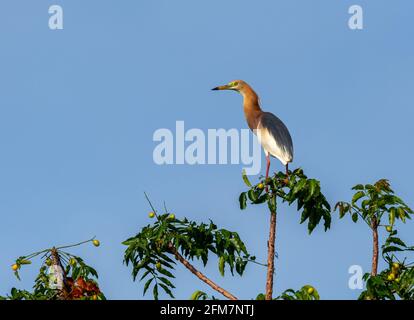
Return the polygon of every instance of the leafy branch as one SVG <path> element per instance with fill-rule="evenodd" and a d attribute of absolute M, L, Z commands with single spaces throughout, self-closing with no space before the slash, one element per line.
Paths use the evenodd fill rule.
<path fill-rule="evenodd" d="M 273 177 L 269 177 L 267 181 L 261 180 L 257 185 L 252 185 L 245 175 L 243 179 L 250 189 L 246 192 L 242 192 L 239 197 L 239 203 L 242 210 L 247 207 L 247 200 L 250 200 L 251 204 L 258 204 L 267 203 L 270 212 L 275 212 L 277 208 L 276 198 L 280 198 L 283 203 L 288 203 L 288 205 L 297 204 L 297 211 L 301 214 L 300 223 L 308 222 L 308 231 L 310 235 L 323 218 L 324 222 L 324 228 L 326 232 L 331 226 L 331 209 L 330 205 L 321 191 L 320 182 L 315 179 L 310 179 L 304 174 L 302 169 L 294 169 L 294 172 L 289 171 L 289 178 L 287 179 L 285 174 L 281 172 L 276 173 Z M 269 186 L 269 193 L 265 193 L 264 189 L 265 185 Z"/>
<path fill-rule="evenodd" d="M 96 281 L 98 274 L 96 270 L 85 263 L 83 259 L 70 253 L 61 250 L 82 245 L 90 242 L 96 247 L 100 245 L 99 241 L 93 237 L 91 239 L 77 243 L 58 247 L 54 247 L 38 251 L 25 256 L 20 256 L 12 266 L 15 276 L 20 280 L 19 270 L 25 265 L 31 264 L 33 259 L 37 257 L 42 261 L 38 276 L 36 278 L 33 292 L 12 288 L 9 295 L 0 299 L 21 300 L 49 300 L 64 299 L 68 300 L 81 299 L 101 300 L 106 298 L 100 290 Z"/>
<path fill-rule="evenodd" d="M 185 218 L 180 220 L 170 213 L 158 214 L 150 202 L 153 211 L 148 215 L 157 219 L 152 225 L 144 226 L 139 233 L 123 242 L 127 247 L 125 251 L 124 260 L 126 265 L 132 265 L 132 275 L 135 282 L 141 271 L 140 281 L 146 280 L 144 287 L 144 295 L 153 283 L 153 297 L 158 300 L 158 287 L 162 288 L 166 294 L 173 298 L 172 291 L 175 287 L 171 280 L 175 278 L 172 272 L 176 263 L 172 258 L 176 259 L 200 279 L 214 289 L 230 299 L 237 299 L 232 294 L 217 285 L 194 267 L 188 260 L 201 260 L 205 267 L 211 254 L 218 256 L 218 268 L 223 277 L 227 265 L 232 275 L 236 272 L 242 275 L 248 262 L 256 259 L 248 253 L 245 245 L 241 240 L 238 234 L 224 229 L 219 229 L 211 220 L 209 224 L 192 222 Z"/>
<path fill-rule="evenodd" d="M 310 179 L 304 174 L 302 169 L 297 169 L 292 172 L 289 170 L 288 175 L 281 172 L 275 173 L 274 176 L 261 181 L 254 186 L 243 171 L 242 179 L 250 189 L 246 192 L 242 192 L 239 197 L 239 203 L 242 210 L 246 208 L 248 199 L 254 204 L 261 204 L 266 202 L 270 213 L 270 227 L 268 245 L 268 255 L 266 285 L 266 300 L 271 300 L 273 293 L 274 265 L 277 210 L 277 198 L 281 198 L 283 202 L 286 202 L 291 205 L 296 202 L 298 211 L 302 211 L 300 223 L 308 222 L 308 231 L 310 234 L 323 218 L 325 230 L 329 229 L 331 222 L 330 206 L 325 197 L 321 192 L 320 182 L 314 179 Z"/>
<path fill-rule="evenodd" d="M 385 227 L 388 232 L 392 232 L 396 219 L 405 223 L 407 219 L 411 219 L 410 215 L 414 213 L 399 197 L 395 196 L 394 192 L 391 188 L 387 179 L 381 179 L 372 185 L 370 184 L 363 185 L 359 184 L 351 189 L 357 192 L 354 194 L 350 203 L 342 201 L 336 204 L 335 209 L 339 211 L 339 216 L 341 219 L 347 214 L 351 215 L 352 221 L 356 223 L 360 218 L 371 228 L 373 235 L 373 243 L 372 266 L 371 275 L 375 276 L 378 271 L 379 241 L 378 240 L 378 227 L 381 226 L 383 216 L 388 216 L 388 223 L 390 224 Z"/>
<path fill-rule="evenodd" d="M 408 262 L 406 257 L 400 260 L 399 256 L 403 253 L 408 253 L 414 251 L 414 246 L 407 246 L 404 241 L 397 237 L 397 230 L 392 230 L 381 248 L 382 256 L 386 262 L 388 267 L 377 275 L 373 275 L 368 273 L 364 275 L 364 279 L 366 282 L 366 290 L 361 293 L 359 299 L 364 300 L 372 300 L 385 299 L 394 300 L 398 299 L 409 300 L 414 300 L 414 269 L 413 262 Z"/>

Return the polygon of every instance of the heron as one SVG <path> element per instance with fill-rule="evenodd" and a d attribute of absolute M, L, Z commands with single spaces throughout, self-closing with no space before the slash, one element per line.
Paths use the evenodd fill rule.
<path fill-rule="evenodd" d="M 257 137 L 259 142 L 264 150 L 267 162 L 266 173 L 266 177 L 265 181 L 267 181 L 270 167 L 270 156 L 277 158 L 285 166 L 286 172 L 286 176 L 288 179 L 289 173 L 288 164 L 293 161 L 293 145 L 291 136 L 286 126 L 278 117 L 271 113 L 262 111 L 259 97 L 249 84 L 242 80 L 234 80 L 225 85 L 219 86 L 212 89 L 213 90 L 232 90 L 241 94 L 243 98 L 243 107 L 246 120 L 249 127 Z"/>

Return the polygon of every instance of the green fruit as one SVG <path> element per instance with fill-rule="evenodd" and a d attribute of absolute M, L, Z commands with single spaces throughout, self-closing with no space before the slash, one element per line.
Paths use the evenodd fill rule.
<path fill-rule="evenodd" d="M 386 229 L 387 232 L 392 232 L 392 226 L 387 226 Z"/>
<path fill-rule="evenodd" d="M 161 264 L 162 263 L 158 262 L 156 264 L 156 269 L 159 270 L 161 269 Z"/>
<path fill-rule="evenodd" d="M 259 183 L 257 187 L 258 189 L 262 190 L 264 187 L 263 183 Z"/>
<path fill-rule="evenodd" d="M 311 287 L 307 289 L 307 293 L 310 295 L 314 293 L 314 289 L 315 288 Z"/>
<path fill-rule="evenodd" d="M 94 240 L 93 241 L 93 245 L 97 247 L 101 246 L 100 245 L 100 241 L 96 239 Z"/>
<path fill-rule="evenodd" d="M 174 220 L 175 219 L 175 215 L 174 214 L 171 214 L 167 217 L 171 220 Z"/>
<path fill-rule="evenodd" d="M 52 264 L 52 263 L 51 259 L 47 258 L 45 262 L 47 266 L 51 266 Z"/>
<path fill-rule="evenodd" d="M 155 217 L 155 213 L 154 212 L 150 212 L 148 216 L 150 217 L 148 218 L 154 218 Z"/>
<path fill-rule="evenodd" d="M 387 280 L 392 281 L 396 279 L 394 278 L 396 278 L 394 273 L 390 273 L 387 278 Z"/>

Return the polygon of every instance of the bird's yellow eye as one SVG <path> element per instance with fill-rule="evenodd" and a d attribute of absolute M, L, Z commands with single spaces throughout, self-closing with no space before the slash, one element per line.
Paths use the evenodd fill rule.
<path fill-rule="evenodd" d="M 231 83 L 230 81 L 229 86 L 233 87 L 238 85 L 238 82 L 236 81 L 232 82 Z"/>

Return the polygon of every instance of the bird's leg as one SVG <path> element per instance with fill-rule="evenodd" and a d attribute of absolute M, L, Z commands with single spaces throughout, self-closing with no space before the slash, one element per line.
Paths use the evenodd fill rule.
<path fill-rule="evenodd" d="M 266 186 L 265 189 L 266 193 L 268 193 L 268 188 L 267 181 L 269 173 L 270 165 L 270 158 L 269 154 L 266 155 L 267 165 L 266 170 L 265 185 Z"/>

